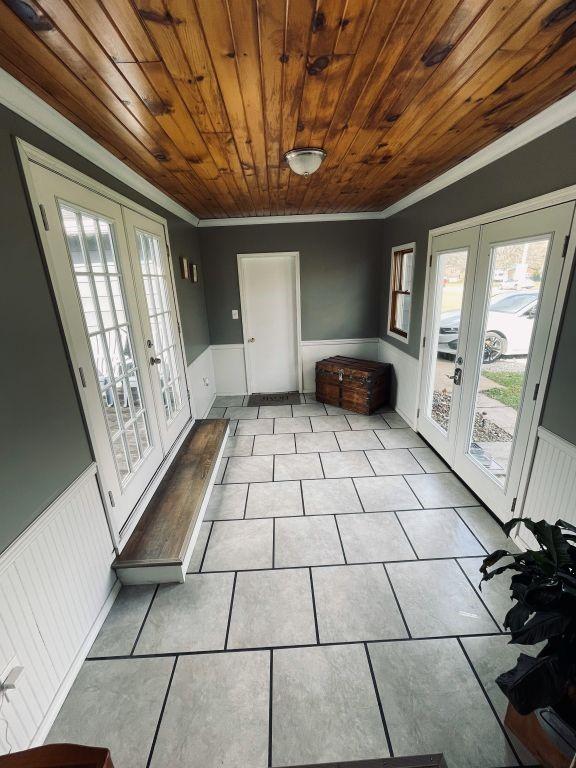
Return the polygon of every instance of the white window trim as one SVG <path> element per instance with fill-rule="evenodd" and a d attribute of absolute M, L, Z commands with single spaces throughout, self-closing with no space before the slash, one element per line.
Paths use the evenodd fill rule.
<path fill-rule="evenodd" d="M 410 329 L 412 318 L 412 305 L 410 309 L 410 314 L 409 325 L 406 337 L 391 330 L 392 293 L 393 285 L 392 280 L 393 254 L 398 251 L 412 250 L 413 256 L 413 269 L 411 291 L 411 297 L 413 297 L 413 292 L 414 276 L 416 265 L 416 242 L 412 242 L 400 245 L 393 246 L 391 250 L 389 270 L 389 285 L 388 308 L 387 318 L 386 335 L 403 343 L 409 344 L 410 338 Z"/>

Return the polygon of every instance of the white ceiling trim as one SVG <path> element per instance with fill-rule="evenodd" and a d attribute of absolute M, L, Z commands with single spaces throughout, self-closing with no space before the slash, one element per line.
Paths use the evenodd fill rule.
<path fill-rule="evenodd" d="M 195 226 L 200 220 L 192 213 L 156 187 L 89 136 L 29 89 L 0 67 L 0 103 L 26 119 L 112 176 L 168 211 Z"/>
<path fill-rule="evenodd" d="M 240 217 L 234 217 L 219 219 L 200 219 L 198 226 L 202 228 L 209 227 L 238 226 L 268 224 L 320 222 L 340 221 L 349 220 L 361 220 L 378 219 L 382 215 L 377 211 L 369 211 L 365 212 L 356 212 L 328 214 L 301 214 L 266 216 Z"/>

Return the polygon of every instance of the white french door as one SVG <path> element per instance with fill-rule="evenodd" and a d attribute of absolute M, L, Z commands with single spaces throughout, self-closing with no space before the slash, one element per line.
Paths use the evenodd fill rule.
<path fill-rule="evenodd" d="M 116 539 L 190 415 L 168 266 L 164 232 L 161 225 L 132 213 L 113 200 L 42 166 L 32 163 L 30 169 L 36 197 L 42 211 L 48 265 L 55 290 L 94 452 L 109 520 Z M 151 329 L 160 327 L 156 335 Z"/>
<path fill-rule="evenodd" d="M 172 445 L 190 417 L 190 410 L 187 394 L 184 365 L 175 300 L 171 283 L 165 232 L 162 224 L 130 209 L 123 209 L 135 276 L 135 284 L 150 366 L 162 441 L 166 451 Z"/>
<path fill-rule="evenodd" d="M 553 343 L 551 329 L 564 263 L 565 243 L 572 224 L 575 203 L 568 202 L 433 238 L 426 327 L 427 349 L 424 361 L 418 429 L 423 435 L 488 507 L 503 520 L 510 519 L 518 491 L 548 345 Z"/>

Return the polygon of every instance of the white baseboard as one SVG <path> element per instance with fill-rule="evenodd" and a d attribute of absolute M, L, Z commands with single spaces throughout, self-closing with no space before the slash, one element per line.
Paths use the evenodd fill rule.
<path fill-rule="evenodd" d="M 418 394 L 419 361 L 380 337 L 378 359 L 383 362 L 388 362 L 392 364 L 394 369 L 394 376 L 395 402 L 391 403 L 396 410 L 412 428 L 416 430 L 417 422 Z"/>

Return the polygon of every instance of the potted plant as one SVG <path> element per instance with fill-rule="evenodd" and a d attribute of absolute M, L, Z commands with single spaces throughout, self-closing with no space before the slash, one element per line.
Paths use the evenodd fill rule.
<path fill-rule="evenodd" d="M 576 527 L 559 519 L 554 526 L 542 520 L 537 522 L 522 518 L 514 518 L 503 527 L 507 536 L 517 524 L 522 524 L 531 532 L 539 545 L 539 549 L 513 553 L 502 549 L 494 552 L 484 559 L 481 569 L 483 582 L 506 572 L 512 572 L 510 591 L 514 604 L 504 619 L 504 627 L 511 632 L 511 643 L 529 646 L 544 644 L 536 656 L 521 653 L 514 668 L 501 674 L 496 681 L 512 706 L 507 715 L 507 721 L 523 741 L 525 734 L 517 733 L 524 718 L 530 717 L 530 750 L 542 753 L 534 742 L 536 722 L 545 738 L 552 739 L 558 749 L 559 743 L 546 727 L 554 720 L 553 730 L 562 732 L 562 743 L 576 745 Z M 564 750 L 560 743 L 560 751 L 569 753 L 570 749 Z M 541 716 L 545 710 L 548 717 Z M 549 765 L 560 764 L 547 761 Z"/>

